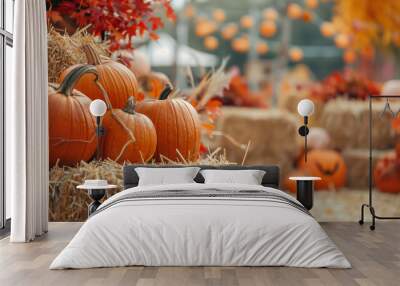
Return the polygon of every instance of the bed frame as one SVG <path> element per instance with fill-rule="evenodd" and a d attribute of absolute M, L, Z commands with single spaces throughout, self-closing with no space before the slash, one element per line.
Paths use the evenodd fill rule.
<path fill-rule="evenodd" d="M 270 166 L 262 165 L 250 166 L 228 165 L 215 166 L 205 165 L 195 165 L 203 169 L 235 170 L 246 170 L 251 169 L 262 170 L 267 171 L 262 180 L 262 185 L 268 187 L 279 188 L 279 184 L 280 172 L 278 166 Z M 124 185 L 124 189 L 135 187 L 138 185 L 139 179 L 138 175 L 135 170 L 136 167 L 167 168 L 187 167 L 189 166 L 169 165 L 125 165 L 123 168 L 123 174 L 124 176 L 123 181 Z M 204 179 L 200 173 L 194 179 L 198 183 L 204 183 Z"/>

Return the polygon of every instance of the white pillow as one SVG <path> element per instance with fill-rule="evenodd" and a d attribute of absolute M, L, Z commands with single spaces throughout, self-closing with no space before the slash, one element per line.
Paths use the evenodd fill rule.
<path fill-rule="evenodd" d="M 154 185 L 177 184 L 191 183 L 195 183 L 194 179 L 201 168 L 197 167 L 193 167 L 171 168 L 156 168 L 138 167 L 134 169 L 138 175 L 139 179 L 138 186 Z"/>
<path fill-rule="evenodd" d="M 205 170 L 199 171 L 204 178 L 206 183 L 231 183 L 242 184 L 257 185 L 261 185 L 264 176 L 266 172 L 261 170 L 224 170 L 207 169 Z"/>

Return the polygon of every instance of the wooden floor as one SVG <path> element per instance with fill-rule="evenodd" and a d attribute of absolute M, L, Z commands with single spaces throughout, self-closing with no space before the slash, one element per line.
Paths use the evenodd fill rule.
<path fill-rule="evenodd" d="M 186 285 L 247 285 L 251 286 L 272 285 L 364 285 L 380 285 L 385 286 L 400 285 L 400 222 L 379 222 L 375 232 L 371 232 L 367 225 L 361 226 L 355 223 L 322 223 L 324 228 L 350 261 L 354 268 L 348 270 L 332 269 L 311 269 L 280 267 L 136 267 L 78 270 L 48 270 L 48 266 L 54 258 L 58 254 L 80 227 L 81 223 L 50 223 L 50 230 L 48 234 L 32 243 L 26 244 L 10 244 L 7 238 L 0 241 L 0 285 L 5 286 L 30 285 L 58 285 L 138 285 L 142 286 L 163 285 L 171 286 Z"/>

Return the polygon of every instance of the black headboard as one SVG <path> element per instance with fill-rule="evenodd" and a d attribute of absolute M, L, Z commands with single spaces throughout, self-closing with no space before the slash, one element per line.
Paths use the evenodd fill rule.
<path fill-rule="evenodd" d="M 266 171 L 262 181 L 262 185 L 268 187 L 279 188 L 279 178 L 280 178 L 278 166 L 263 166 L 259 165 L 255 166 L 224 165 L 219 166 L 197 165 L 196 166 L 202 169 L 210 169 L 233 170 L 244 170 L 251 169 L 262 170 Z M 135 170 L 136 167 L 148 167 L 155 168 L 153 167 L 162 168 L 166 168 L 187 167 L 189 166 L 177 165 L 126 165 L 123 167 L 124 181 L 124 189 L 135 187 L 138 185 L 139 178 Z M 203 183 L 204 179 L 199 172 L 195 179 L 196 183 Z"/>

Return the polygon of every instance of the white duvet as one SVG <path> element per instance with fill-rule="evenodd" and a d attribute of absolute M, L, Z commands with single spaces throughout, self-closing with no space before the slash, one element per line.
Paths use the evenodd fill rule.
<path fill-rule="evenodd" d="M 290 205 L 254 198 L 186 198 L 182 199 L 176 198 L 158 198 L 128 201 L 113 204 L 88 219 L 72 240 L 51 264 L 49 269 L 107 267 L 135 265 L 158 266 L 278 266 L 351 268 L 350 264 L 313 217 Z M 100 208 L 132 192 L 175 190 L 202 190 L 212 188 L 219 190 L 260 190 L 274 194 L 282 195 L 295 202 L 292 197 L 276 189 L 251 185 L 213 184 L 182 184 L 178 185 L 136 187 L 119 193 L 108 199 Z"/>

